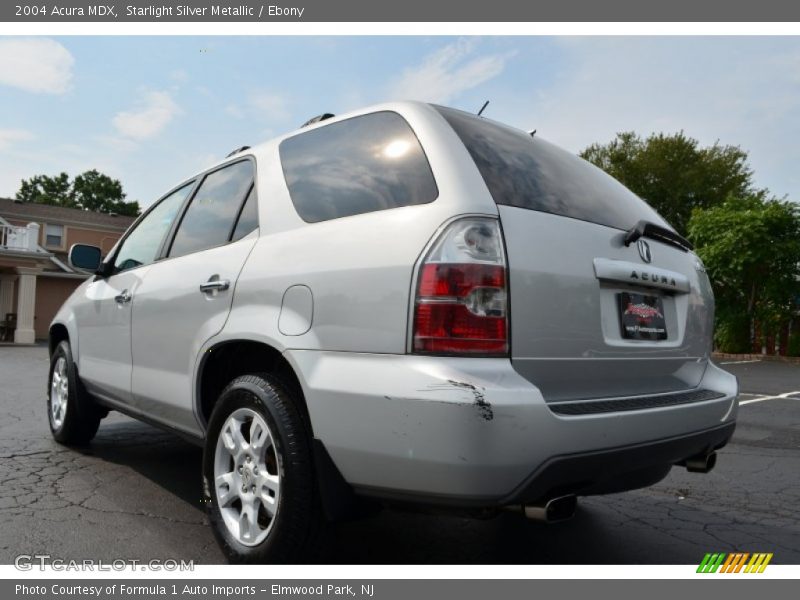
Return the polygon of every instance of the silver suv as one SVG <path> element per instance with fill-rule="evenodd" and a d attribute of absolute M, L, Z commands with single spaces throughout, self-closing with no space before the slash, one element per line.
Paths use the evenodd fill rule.
<path fill-rule="evenodd" d="M 320 523 L 356 514 L 371 502 L 411 503 L 475 511 L 515 510 L 533 519 L 556 520 L 572 515 L 576 496 L 614 492 L 650 485 L 664 478 L 674 464 L 706 473 L 733 432 L 737 407 L 737 380 L 710 362 L 714 301 L 705 269 L 689 244 L 643 201 L 597 168 L 532 134 L 456 110 L 419 103 L 388 103 L 338 117 L 324 114 L 297 131 L 253 148 L 241 148 L 213 167 L 181 183 L 149 207 L 102 262 L 98 248 L 74 245 L 69 255 L 74 266 L 95 272 L 65 303 L 50 327 L 49 423 L 56 441 L 87 444 L 110 409 L 176 432 L 204 447 L 203 490 L 213 531 L 231 561 L 300 560 Z"/>

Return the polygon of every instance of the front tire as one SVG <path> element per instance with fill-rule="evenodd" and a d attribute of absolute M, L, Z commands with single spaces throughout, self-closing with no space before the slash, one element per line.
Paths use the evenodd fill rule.
<path fill-rule="evenodd" d="M 318 517 L 310 439 L 291 394 L 277 379 L 267 374 L 238 376 L 223 391 L 211 415 L 203 458 L 203 489 L 208 513 L 216 539 L 229 561 L 234 563 L 295 562 L 303 556 L 313 538 Z"/>
<path fill-rule="evenodd" d="M 102 416 L 100 411 L 81 383 L 73 359 L 69 342 L 65 340 L 59 343 L 52 355 L 48 381 L 47 409 L 49 425 L 54 439 L 60 443 L 68 445 L 86 445 L 95 437 Z"/>

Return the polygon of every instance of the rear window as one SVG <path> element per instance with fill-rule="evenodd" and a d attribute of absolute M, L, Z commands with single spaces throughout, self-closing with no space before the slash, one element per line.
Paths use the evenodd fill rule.
<path fill-rule="evenodd" d="M 439 193 L 428 161 L 416 136 L 406 121 L 395 112 L 378 112 L 341 121 L 288 138 L 281 143 L 279 149 L 284 174 L 292 201 L 299 215 L 307 222 L 317 222 L 381 210 L 433 202 Z"/>
<path fill-rule="evenodd" d="M 550 143 L 521 131 L 457 110 L 435 106 L 455 131 L 471 155 L 496 203 L 560 215 L 625 230 L 633 226 L 638 220 L 643 219 L 662 225 L 667 225 L 659 215 L 641 199 L 612 177 L 590 163 Z"/>

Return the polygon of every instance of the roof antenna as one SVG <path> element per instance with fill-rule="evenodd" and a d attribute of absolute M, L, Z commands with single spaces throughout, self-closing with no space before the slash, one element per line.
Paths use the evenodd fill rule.
<path fill-rule="evenodd" d="M 533 130 L 528 132 L 531 137 L 533 138 L 538 130 L 534 129 Z"/>
<path fill-rule="evenodd" d="M 480 117 L 488 105 L 489 104 L 489 100 L 487 100 L 480 109 L 477 114 Z"/>

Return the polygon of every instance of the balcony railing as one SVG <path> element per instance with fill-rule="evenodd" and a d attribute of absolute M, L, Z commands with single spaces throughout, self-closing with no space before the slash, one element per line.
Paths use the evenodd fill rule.
<path fill-rule="evenodd" d="M 3 250 L 19 252 L 39 252 L 38 240 L 39 225 L 35 223 L 30 223 L 27 227 L 16 226 L 5 223 L 0 223 L 0 251 Z"/>

